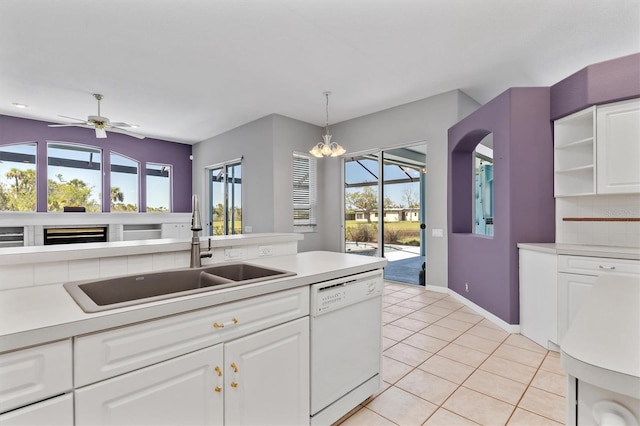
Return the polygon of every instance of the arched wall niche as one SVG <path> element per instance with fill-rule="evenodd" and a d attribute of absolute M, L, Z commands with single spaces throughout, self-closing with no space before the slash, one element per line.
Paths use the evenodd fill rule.
<path fill-rule="evenodd" d="M 452 232 L 457 233 L 472 233 L 473 229 L 472 225 L 473 221 L 473 209 L 471 208 L 473 196 L 473 187 L 472 183 L 474 178 L 472 165 L 473 161 L 473 153 L 477 146 L 484 138 L 492 133 L 489 129 L 477 129 L 465 134 L 452 149 L 451 156 L 451 166 L 454 174 L 460 178 L 452 181 L 452 208 L 459 213 L 453 216 L 451 226 Z"/>

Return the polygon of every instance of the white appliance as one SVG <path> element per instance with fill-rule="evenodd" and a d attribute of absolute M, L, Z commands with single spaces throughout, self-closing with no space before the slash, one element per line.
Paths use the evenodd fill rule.
<path fill-rule="evenodd" d="M 377 270 L 311 285 L 311 425 L 330 425 L 379 389 L 381 384 L 382 308 L 383 279 L 382 270 Z"/>

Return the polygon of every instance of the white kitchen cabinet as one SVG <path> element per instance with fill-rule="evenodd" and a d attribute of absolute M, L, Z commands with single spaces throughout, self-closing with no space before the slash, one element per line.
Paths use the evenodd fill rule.
<path fill-rule="evenodd" d="M 552 343 L 557 345 L 558 295 L 558 280 L 557 255 L 553 253 L 545 253 L 531 250 L 519 249 L 519 269 L 520 333 L 545 348 L 553 348 Z"/>
<path fill-rule="evenodd" d="M 602 194 L 625 193 L 640 193 L 640 99 L 634 99 L 601 106 L 597 110 L 596 138 L 597 156 L 597 192 Z"/>
<path fill-rule="evenodd" d="M 554 126 L 554 193 L 556 197 L 603 194 L 628 193 L 640 193 L 640 99 L 625 101 L 591 107 L 555 121 Z"/>
<path fill-rule="evenodd" d="M 558 300 L 557 329 L 558 343 L 561 343 L 564 336 L 577 312 L 581 306 L 585 296 L 589 290 L 595 283 L 597 276 L 562 273 L 559 273 L 557 281 L 558 283 Z"/>
<path fill-rule="evenodd" d="M 300 287 L 98 333 L 77 337 L 75 341 L 75 404 L 76 424 L 167 424 L 303 424 L 309 422 L 309 287 Z"/>
<path fill-rule="evenodd" d="M 250 335 L 225 344 L 225 425 L 301 425 L 309 423 L 310 408 L 309 367 L 309 318 L 307 317 Z"/>
<path fill-rule="evenodd" d="M 29 405 L 0 415 L 0 426 L 32 426 L 36 425 L 59 426 L 68 426 L 73 424 L 73 397 L 71 393 L 63 395 L 45 400 L 41 402 Z"/>
<path fill-rule="evenodd" d="M 0 355 L 0 413 L 40 401 L 47 398 L 71 391 L 72 387 L 72 362 L 71 339 L 60 341 L 11 352 Z"/>
<path fill-rule="evenodd" d="M 563 338 L 576 314 L 582 305 L 584 298 L 599 276 L 607 274 L 618 275 L 628 275 L 640 277 L 640 261 L 634 260 L 578 256 L 559 255 L 558 260 L 558 343 L 562 343 Z"/>
<path fill-rule="evenodd" d="M 76 337 L 74 348 L 74 381 L 75 387 L 83 386 L 178 356 L 239 337 L 298 318 L 309 315 L 309 287 L 300 287 L 288 290 L 215 306 L 208 308 L 102 332 Z"/>
<path fill-rule="evenodd" d="M 595 106 L 554 121 L 554 192 L 556 197 L 575 195 L 591 195 L 596 193 L 596 175 Z"/>
<path fill-rule="evenodd" d="M 119 425 L 133 424 L 140 425 L 253 425 L 257 424 L 296 425 L 309 423 L 309 332 L 308 317 L 306 317 L 225 343 L 191 353 L 78 389 L 75 393 L 76 425 L 104 424 Z"/>
<path fill-rule="evenodd" d="M 75 425 L 109 424 L 114 425 L 223 425 L 223 394 L 220 388 L 216 366 L 220 372 L 223 365 L 223 345 L 219 344 L 126 374 L 75 390 Z"/>

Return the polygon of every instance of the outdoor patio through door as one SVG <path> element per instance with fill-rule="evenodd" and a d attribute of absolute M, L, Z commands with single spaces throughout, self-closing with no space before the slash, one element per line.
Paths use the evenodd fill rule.
<path fill-rule="evenodd" d="M 400 282 L 424 285 L 424 273 L 421 273 L 426 257 L 425 235 L 426 215 L 426 144 L 420 144 L 368 153 L 344 159 L 345 194 L 344 250 L 348 253 L 363 255 L 377 255 L 386 257 L 389 262 L 385 270 L 385 279 Z"/>

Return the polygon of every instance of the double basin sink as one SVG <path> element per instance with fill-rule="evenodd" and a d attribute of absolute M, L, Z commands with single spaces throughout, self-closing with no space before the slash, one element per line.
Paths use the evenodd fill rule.
<path fill-rule="evenodd" d="M 96 312 L 181 296 L 220 289 L 291 276 L 296 273 L 275 269 L 262 267 L 245 263 L 234 263 L 193 268 L 173 270 L 92 280 L 65 283 L 64 287 L 67 291 L 85 312 Z"/>

